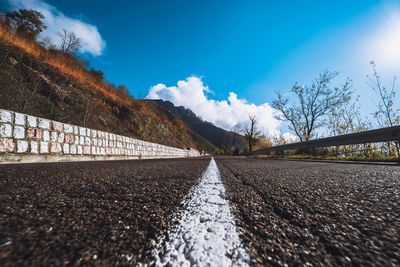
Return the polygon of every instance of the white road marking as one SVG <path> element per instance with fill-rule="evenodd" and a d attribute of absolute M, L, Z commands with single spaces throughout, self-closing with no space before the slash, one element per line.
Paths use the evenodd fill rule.
<path fill-rule="evenodd" d="M 185 204 L 183 213 L 176 228 L 169 232 L 169 240 L 166 241 L 161 251 L 157 253 L 161 257 L 156 257 L 156 266 L 223 266 L 247 266 L 250 260 L 249 256 L 242 246 L 235 224 L 234 217 L 230 211 L 229 204 L 226 198 L 223 184 L 221 183 L 219 171 L 213 158 L 212 158 L 198 185 L 192 191 Z"/>

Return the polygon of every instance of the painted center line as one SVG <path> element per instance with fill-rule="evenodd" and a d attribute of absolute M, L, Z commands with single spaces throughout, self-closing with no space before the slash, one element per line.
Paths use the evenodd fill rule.
<path fill-rule="evenodd" d="M 169 238 L 165 243 L 162 249 L 157 255 L 162 255 L 156 258 L 156 266 L 188 266 L 192 265 L 203 266 L 248 266 L 250 259 L 243 247 L 236 229 L 234 217 L 231 212 L 229 206 L 225 193 L 225 189 L 221 181 L 218 168 L 214 159 L 212 158 L 198 185 L 193 188 L 184 206 L 184 210 L 176 228 L 172 229 L 168 234 Z"/>

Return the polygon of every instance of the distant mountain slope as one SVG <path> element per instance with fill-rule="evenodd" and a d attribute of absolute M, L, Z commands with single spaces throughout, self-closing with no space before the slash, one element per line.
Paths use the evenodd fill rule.
<path fill-rule="evenodd" d="M 161 111 L 168 116 L 173 119 L 178 118 L 184 122 L 187 126 L 194 134 L 199 136 L 206 140 L 214 146 L 217 147 L 224 147 L 230 149 L 234 147 L 241 149 L 246 145 L 246 141 L 243 136 L 232 132 L 227 131 L 216 126 L 211 123 L 204 121 L 200 118 L 193 112 L 191 110 L 181 106 L 177 107 L 169 101 L 157 100 L 144 100 L 150 103 L 157 109 Z"/>

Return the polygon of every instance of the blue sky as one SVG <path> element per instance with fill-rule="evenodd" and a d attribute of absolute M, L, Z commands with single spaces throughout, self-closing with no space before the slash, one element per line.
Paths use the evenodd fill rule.
<path fill-rule="evenodd" d="M 322 70 L 326 68 L 342 72 L 337 82 L 343 82 L 346 77 L 353 78 L 357 93 L 361 95 L 363 110 L 367 113 L 371 111 L 372 91 L 366 86 L 366 75 L 370 73 L 369 61 L 374 59 L 390 84 L 391 77 L 400 73 L 400 57 L 387 55 L 389 53 L 400 53 L 397 49 L 389 51 L 392 43 L 400 40 L 391 36 L 400 34 L 400 6 L 398 1 L 379 1 L 363 0 L 355 1 L 237 1 L 233 0 L 197 1 L 178 0 L 116 1 L 49 0 L 45 2 L 55 14 L 74 19 L 95 27 L 103 43 L 96 46 L 99 53 L 82 53 L 95 68 L 103 71 L 107 79 L 117 85 L 125 84 L 134 96 L 144 97 L 152 86 L 161 83 L 168 88 L 193 75 L 200 77 L 207 100 L 229 102 L 228 96 L 231 91 L 248 104 L 262 105 L 273 100 L 275 91 L 288 91 L 295 82 L 308 83 Z M 45 3 L 38 0 L 9 0 L 8 5 L 14 8 L 29 5 L 35 7 Z M 186 104 L 179 100 L 177 104 Z M 176 99 L 169 95 L 170 100 Z"/>

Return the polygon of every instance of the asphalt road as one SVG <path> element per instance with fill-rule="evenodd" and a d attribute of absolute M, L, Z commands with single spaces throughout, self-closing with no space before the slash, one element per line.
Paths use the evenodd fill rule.
<path fill-rule="evenodd" d="M 90 162 L 0 165 L 0 266 L 97 265 L 129 265 L 148 264 L 154 261 L 154 252 L 165 235 L 176 223 L 175 216 L 183 211 L 188 194 L 198 185 L 200 178 L 210 162 L 209 158 L 193 159 Z M 290 266 L 294 265 L 335 266 L 400 266 L 400 166 L 345 164 L 314 162 L 252 159 L 229 157 L 215 158 L 225 193 L 231 209 L 241 241 L 250 258 L 250 265 Z"/>

